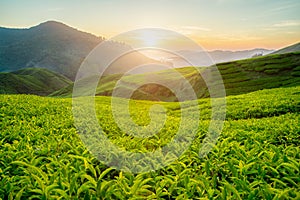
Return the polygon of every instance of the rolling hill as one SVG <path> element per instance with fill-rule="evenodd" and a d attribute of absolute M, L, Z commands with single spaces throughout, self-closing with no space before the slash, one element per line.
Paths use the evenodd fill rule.
<path fill-rule="evenodd" d="M 4 72 L 0 73 L 0 94 L 34 94 L 42 96 L 46 96 L 62 88 L 69 86 L 73 82 L 67 78 L 61 75 L 46 69 L 38 68 L 29 68 L 11 72 Z"/>
<path fill-rule="evenodd" d="M 264 89 L 295 86 L 300 84 L 300 52 L 286 54 L 270 55 L 248 59 L 237 61 L 222 63 L 217 64 L 218 69 L 223 79 L 227 95 L 236 95 Z M 174 87 L 183 87 L 181 80 L 173 76 L 174 70 L 164 70 L 164 71 L 142 74 L 125 76 L 121 79 L 122 83 L 117 89 L 121 92 L 117 95 L 121 97 L 130 92 L 138 85 L 143 85 L 136 90 L 131 97 L 134 99 L 154 100 L 165 101 L 177 101 L 177 99 L 171 91 L 165 87 L 155 84 L 147 84 L 148 81 L 157 78 Z M 177 68 L 176 71 L 180 73 L 189 81 L 196 93 L 198 98 L 207 97 L 209 96 L 206 84 L 196 69 L 192 67 L 187 67 L 183 68 Z M 97 95 L 106 96 L 111 96 L 117 82 L 123 76 L 120 74 L 116 74 L 112 75 L 103 76 L 99 82 L 96 92 Z M 51 94 L 53 96 L 71 96 L 73 85 L 68 86 Z M 83 90 L 88 86 L 93 78 L 85 78 L 87 79 L 79 80 L 79 85 L 81 85 Z M 205 76 L 211 68 L 207 67 L 205 68 L 200 68 L 201 74 Z M 186 88 L 178 88 L 183 91 Z M 214 81 L 212 76 L 212 81 Z"/>
<path fill-rule="evenodd" d="M 295 52 L 299 52 L 300 50 L 300 42 L 295 44 L 294 44 L 290 46 L 280 49 L 272 53 L 273 54 L 281 54 Z"/>

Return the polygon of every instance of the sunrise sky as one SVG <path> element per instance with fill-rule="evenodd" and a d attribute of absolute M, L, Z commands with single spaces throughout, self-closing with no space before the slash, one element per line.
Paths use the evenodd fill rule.
<path fill-rule="evenodd" d="M 186 0 L 89 0 L 85 1 L 73 0 L 47 0 L 43 1 L 35 0 L 18 1 L 14 0 L 0 0 L 0 26 L 5 27 L 14 27 L 27 28 L 49 20 L 55 20 L 84 31 L 108 38 L 125 31 L 134 29 L 147 27 L 164 28 L 179 32 L 191 38 L 208 50 L 222 49 L 225 50 L 237 50 L 250 49 L 259 47 L 273 49 L 277 49 L 300 41 L 300 0 L 294 0 Z"/>

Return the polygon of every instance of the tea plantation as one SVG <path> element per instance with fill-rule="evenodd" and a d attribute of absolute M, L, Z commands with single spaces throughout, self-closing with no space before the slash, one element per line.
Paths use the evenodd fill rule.
<path fill-rule="evenodd" d="M 227 105 L 226 120 L 221 134 L 216 145 L 208 155 L 202 158 L 198 154 L 201 143 L 206 134 L 211 114 L 211 108 L 210 99 L 202 99 L 198 100 L 199 107 L 187 107 L 191 115 L 200 109 L 200 119 L 197 134 L 192 144 L 180 158 L 171 164 L 159 170 L 136 174 L 116 170 L 101 163 L 88 151 L 80 139 L 73 122 L 72 107 L 72 98 L 60 98 L 42 97 L 30 95 L 0 95 L 0 199 L 300 199 L 300 86 L 294 87 L 262 90 L 246 94 L 226 97 Z M 163 146 L 169 142 L 175 134 L 181 111 L 179 103 L 175 102 L 171 103 L 132 100 L 130 110 L 133 120 L 140 124 L 147 124 L 149 120 L 148 112 L 151 105 L 159 104 L 165 107 L 168 117 L 165 125 L 159 133 L 150 138 L 135 138 L 122 132 L 114 121 L 111 111 L 111 98 L 96 96 L 95 101 L 97 117 L 101 126 L 110 140 L 122 148 L 127 150 L 148 152 Z"/>

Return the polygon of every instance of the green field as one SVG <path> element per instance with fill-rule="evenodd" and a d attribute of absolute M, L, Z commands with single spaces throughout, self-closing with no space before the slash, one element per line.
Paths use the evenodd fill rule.
<path fill-rule="evenodd" d="M 245 94 L 226 97 L 227 103 L 227 115 L 223 130 L 215 147 L 206 157 L 199 158 L 198 154 L 201 143 L 206 134 L 211 114 L 211 105 L 209 99 L 202 99 L 198 100 L 199 107 L 186 107 L 192 115 L 200 109 L 201 118 L 197 135 L 191 146 L 177 161 L 159 170 L 145 173 L 135 174 L 124 172 L 105 166 L 90 154 L 81 141 L 73 124 L 72 105 L 72 99 L 43 97 L 28 95 L 0 95 L 0 125 L 1 129 L 0 140 L 0 199 L 300 199 L 300 132 L 300 97 L 300 86 L 263 90 Z M 171 103 L 130 100 L 132 118 L 141 125 L 149 123 L 148 111 L 151 105 L 158 103 L 165 107 L 168 115 L 166 126 L 157 135 L 147 139 L 132 138 L 119 130 L 112 117 L 111 110 L 110 97 L 100 97 L 95 97 L 97 117 L 106 134 L 111 141 L 124 149 L 143 152 L 152 151 L 168 143 L 172 138 L 180 117 L 180 105 L 175 102 Z"/>

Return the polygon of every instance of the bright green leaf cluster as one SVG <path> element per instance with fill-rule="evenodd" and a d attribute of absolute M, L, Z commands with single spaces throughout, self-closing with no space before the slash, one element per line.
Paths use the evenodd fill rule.
<path fill-rule="evenodd" d="M 158 103 L 166 108 L 167 118 L 165 125 L 158 133 L 149 138 L 135 138 L 121 131 L 114 121 L 111 111 L 110 97 L 95 97 L 97 118 L 108 138 L 114 143 L 126 150 L 140 152 L 152 151 L 165 145 L 173 138 L 179 125 L 181 109 L 188 109 L 191 115 L 199 109 L 201 117 L 196 137 L 189 149 L 176 161 L 164 168 L 146 173 L 134 174 L 118 171 L 104 165 L 90 154 L 81 141 L 73 124 L 72 108 L 71 99 L 50 98 L 27 95 L 0 95 L 0 199 L 300 199 L 300 193 L 300 137 L 299 133 L 300 127 L 300 100 L 299 95 L 300 87 L 292 87 L 258 91 L 247 94 L 227 97 L 227 117 L 222 134 L 213 150 L 205 158 L 199 158 L 198 153 L 208 128 L 211 114 L 211 105 L 209 99 L 198 100 L 199 107 L 184 107 L 185 103 L 170 103 L 143 101 L 130 101 L 130 114 L 134 121 L 140 125 L 146 126 L 150 119 L 148 113 L 150 106 Z"/>

